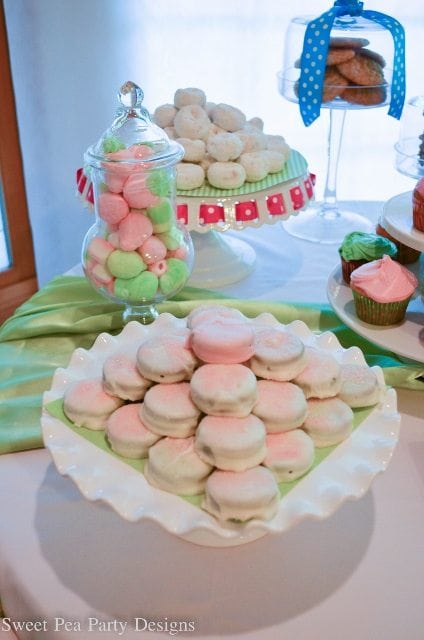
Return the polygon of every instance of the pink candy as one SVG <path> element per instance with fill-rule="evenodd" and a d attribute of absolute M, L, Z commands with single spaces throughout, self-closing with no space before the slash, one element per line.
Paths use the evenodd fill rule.
<path fill-rule="evenodd" d="M 122 196 L 118 194 L 107 192 L 103 192 L 98 199 L 98 209 L 100 217 L 107 222 L 113 224 L 119 223 L 122 220 L 129 214 L 129 208 L 128 204 Z"/>
<path fill-rule="evenodd" d="M 157 237 L 152 235 L 151 237 L 146 240 L 138 250 L 144 261 L 148 266 L 154 263 L 164 259 L 166 257 L 167 251 L 165 244 Z"/>
<path fill-rule="evenodd" d="M 98 237 L 94 237 L 91 241 L 88 247 L 87 252 L 90 257 L 98 263 L 104 265 L 106 262 L 108 257 L 114 249 L 113 245 L 105 239 Z"/>
<path fill-rule="evenodd" d="M 166 260 L 161 260 L 149 265 L 148 270 L 155 274 L 155 275 L 159 277 L 163 275 L 167 271 L 168 267 L 167 262 Z"/>
<path fill-rule="evenodd" d="M 142 245 L 153 233 L 153 227 L 149 218 L 141 213 L 130 212 L 123 221 L 119 224 L 119 243 L 121 248 L 125 251 L 133 251 Z"/>
<path fill-rule="evenodd" d="M 159 198 L 155 195 L 146 187 L 147 175 L 139 172 L 130 176 L 125 183 L 123 190 L 124 197 L 131 208 L 141 209 L 154 206 L 159 203 Z"/>

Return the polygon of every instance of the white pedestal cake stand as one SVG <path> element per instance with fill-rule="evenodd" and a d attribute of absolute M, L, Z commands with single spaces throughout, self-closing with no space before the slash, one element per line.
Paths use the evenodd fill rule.
<path fill-rule="evenodd" d="M 212 288 L 228 285 L 244 279 L 255 267 L 256 255 L 254 249 L 244 241 L 237 238 L 226 236 L 225 232 L 229 230 L 240 231 L 247 227 L 258 227 L 283 221 L 305 209 L 313 197 L 313 179 L 308 170 L 307 163 L 299 152 L 292 150 L 290 157 L 283 170 L 277 174 L 270 174 L 264 180 L 254 183 L 246 183 L 241 189 L 225 190 L 207 186 L 190 191 L 177 191 L 177 215 L 180 222 L 187 226 L 191 233 L 195 249 L 195 259 L 193 271 L 189 281 L 192 286 Z"/>

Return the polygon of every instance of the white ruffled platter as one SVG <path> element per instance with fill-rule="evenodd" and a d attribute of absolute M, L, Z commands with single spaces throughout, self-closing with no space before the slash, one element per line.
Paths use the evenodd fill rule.
<path fill-rule="evenodd" d="M 146 326 L 131 321 L 118 336 L 101 333 L 90 350 L 78 348 L 74 351 L 67 367 L 56 369 L 50 390 L 44 393 L 41 424 L 45 446 L 49 449 L 59 473 L 71 477 L 87 500 L 103 500 L 127 521 L 152 520 L 172 534 L 199 545 L 222 547 L 245 544 L 268 534 L 281 534 L 306 518 L 323 519 L 329 517 L 347 498 L 360 498 L 368 489 L 374 477 L 387 468 L 398 439 L 401 418 L 397 411 L 396 394 L 393 388 L 385 391 L 383 399 L 355 429 L 350 437 L 331 451 L 314 469 L 301 479 L 281 498 L 279 509 L 275 517 L 268 521 L 252 520 L 244 524 L 235 522 L 223 524 L 197 506 L 180 497 L 155 488 L 148 484 L 143 474 L 118 457 L 88 441 L 83 435 L 49 413 L 47 406 L 63 397 L 65 389 L 76 380 L 101 375 L 104 360 L 118 349 L 141 343 L 147 337 L 164 334 L 174 327 L 184 326 L 186 321 L 165 313 L 160 315 L 152 325 Z M 316 335 L 301 321 L 295 321 L 285 326 L 305 343 L 330 351 L 340 362 L 365 364 L 364 356 L 358 348 L 343 349 L 334 334 L 327 332 Z M 251 321 L 261 323 L 276 323 L 271 314 L 262 314 Z M 382 386 L 384 381 L 381 369 L 375 367 Z"/>

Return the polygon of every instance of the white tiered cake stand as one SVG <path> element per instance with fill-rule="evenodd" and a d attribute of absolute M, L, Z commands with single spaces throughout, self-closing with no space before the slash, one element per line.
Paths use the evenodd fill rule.
<path fill-rule="evenodd" d="M 281 172 L 268 175 L 264 180 L 253 183 L 247 183 L 239 189 L 223 190 L 208 186 L 188 191 L 177 191 L 177 216 L 180 222 L 187 226 L 191 234 L 195 249 L 195 260 L 192 274 L 189 281 L 192 286 L 211 288 L 223 286 L 239 281 L 247 276 L 254 268 L 256 257 L 254 249 L 243 240 L 227 236 L 225 232 L 231 230 L 240 231 L 247 227 L 258 227 L 283 221 L 305 209 L 313 197 L 313 176 L 309 173 L 306 161 L 299 152 L 292 150 L 289 159 Z"/>

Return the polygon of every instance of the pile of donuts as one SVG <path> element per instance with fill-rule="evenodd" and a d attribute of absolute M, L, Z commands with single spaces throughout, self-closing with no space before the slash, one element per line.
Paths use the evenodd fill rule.
<path fill-rule="evenodd" d="M 181 144 L 184 149 L 183 161 L 177 165 L 177 190 L 192 190 L 207 184 L 220 189 L 232 189 L 242 187 L 245 182 L 256 182 L 265 178 L 268 174 L 281 172 L 289 157 L 290 149 L 283 136 L 264 134 L 264 122 L 258 116 L 248 120 L 242 110 L 228 104 L 208 102 L 204 91 L 198 88 L 186 88 L 175 91 L 173 104 L 164 104 L 156 108 L 153 115 L 154 122 L 166 132 L 168 136 Z"/>
<path fill-rule="evenodd" d="M 142 162 L 134 165 L 124 161 L 148 158 L 153 152 L 148 145 L 133 145 L 128 148 L 112 138 L 104 142 L 106 162 L 102 171 L 102 189 L 97 198 L 98 215 L 105 224 L 105 231 L 90 240 L 84 253 L 83 264 L 86 275 L 94 286 L 123 301 L 135 304 L 145 300 L 154 300 L 156 296 L 167 297 L 176 293 L 185 283 L 189 275 L 188 252 L 183 233 L 176 225 L 173 203 L 170 197 L 173 177 L 169 170 L 163 168 L 145 169 Z"/>
<path fill-rule="evenodd" d="M 270 314 L 262 314 L 252 321 L 239 311 L 223 305 L 210 304 L 200 306 L 190 313 L 186 323 L 176 324 L 173 316 L 163 335 L 157 332 L 145 337 L 142 342 L 108 355 L 102 366 L 102 377 L 76 381 L 64 391 L 63 412 L 76 426 L 103 431 L 112 450 L 126 458 L 145 458 L 144 475 L 150 485 L 183 496 L 203 495 L 201 507 L 221 521 L 234 520 L 245 522 L 253 518 L 268 520 L 276 514 L 280 500 L 279 483 L 291 482 L 307 473 L 314 463 L 316 448 L 336 445 L 348 437 L 353 429 L 354 408 L 376 405 L 384 396 L 384 385 L 375 368 L 366 365 L 341 363 L 328 351 L 307 344 Z"/>

